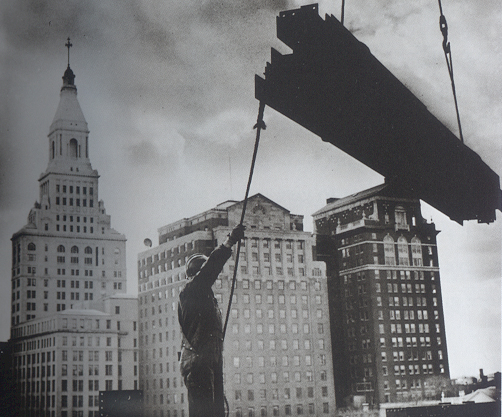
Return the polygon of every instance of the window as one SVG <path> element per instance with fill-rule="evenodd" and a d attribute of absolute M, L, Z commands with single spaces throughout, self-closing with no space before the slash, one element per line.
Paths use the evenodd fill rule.
<path fill-rule="evenodd" d="M 409 266 L 409 260 L 408 243 L 405 237 L 401 235 L 398 239 L 398 244 L 397 242 L 398 249 L 399 265 Z"/>
<path fill-rule="evenodd" d="M 420 239 L 415 236 L 416 237 L 413 237 L 411 241 L 412 257 L 413 266 L 422 266 L 422 256 L 421 243 Z"/>
<path fill-rule="evenodd" d="M 407 226 L 407 220 L 406 213 L 405 209 L 401 206 L 396 206 L 395 211 L 395 220 L 396 226 L 397 228 L 401 228 Z"/>
<path fill-rule="evenodd" d="M 390 235 L 386 235 L 383 240 L 384 244 L 385 264 L 386 265 L 396 265 L 395 252 L 394 244 L 394 240 Z"/>

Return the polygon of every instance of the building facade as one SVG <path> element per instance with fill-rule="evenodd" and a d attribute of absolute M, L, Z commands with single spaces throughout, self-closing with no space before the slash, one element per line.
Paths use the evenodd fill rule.
<path fill-rule="evenodd" d="M 331 344 L 325 263 L 314 260 L 315 240 L 311 233 L 303 231 L 303 217 L 292 213 L 258 193 L 249 199 L 245 220 L 246 236 L 242 243 L 235 290 L 224 346 L 224 369 L 225 391 L 231 417 L 253 416 L 326 415 L 334 411 L 334 387 L 331 356 Z M 177 316 L 178 295 L 184 285 L 184 263 L 194 253 L 209 253 L 224 240 L 233 227 L 240 222 L 242 202 L 229 201 L 198 215 L 159 228 L 159 245 L 140 254 L 138 258 L 140 325 L 140 388 L 144 389 L 145 417 L 176 417 L 189 416 L 185 389 L 180 376 L 177 359 L 181 344 L 181 336 Z M 225 266 L 213 288 L 224 317 L 228 303 L 235 262 L 235 253 Z"/>
<path fill-rule="evenodd" d="M 386 184 L 341 199 L 329 199 L 326 206 L 314 214 L 318 259 L 326 261 L 329 287 L 336 397 L 338 408 L 365 403 L 372 405 L 388 402 L 418 400 L 432 395 L 431 381 L 438 377 L 449 378 L 449 372 L 436 239 L 437 233 L 434 223 L 428 223 L 422 218 L 419 200 Z"/>
<path fill-rule="evenodd" d="M 64 74 L 59 103 L 48 137 L 48 167 L 39 179 L 39 200 L 30 211 L 27 224 L 12 236 L 12 278 L 11 342 L 13 346 L 13 365 L 23 416 L 90 416 L 97 415 L 97 389 L 120 388 L 120 380 L 132 389 L 134 385 L 134 339 L 137 339 L 135 326 L 138 301 L 126 295 L 126 237 L 111 228 L 111 220 L 98 193 L 98 172 L 92 169 L 89 157 L 88 127 L 77 99 L 77 91 L 74 81 L 75 76 L 69 65 Z M 115 307 L 127 314 L 122 319 L 116 314 Z M 128 361 L 122 364 L 118 362 L 121 356 Z M 104 356 L 114 358 L 110 363 Z M 114 352 L 105 355 L 104 350 Z"/>

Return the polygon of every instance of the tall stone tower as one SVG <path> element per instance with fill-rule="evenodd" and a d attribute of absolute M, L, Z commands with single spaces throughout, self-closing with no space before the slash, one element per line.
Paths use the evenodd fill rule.
<path fill-rule="evenodd" d="M 58 416 L 83 415 L 93 417 L 99 414 L 99 390 L 135 389 L 137 385 L 137 346 L 136 334 L 137 298 L 126 294 L 126 237 L 112 229 L 103 201 L 99 200 L 98 183 L 99 173 L 92 168 L 89 157 L 88 127 L 77 98 L 77 89 L 74 83 L 75 76 L 68 63 L 63 79 L 59 104 L 48 135 L 48 163 L 46 171 L 39 178 L 40 189 L 39 200 L 30 211 L 27 224 L 12 236 L 12 278 L 11 342 L 13 347 L 13 370 L 21 405 L 20 416 Z"/>
<path fill-rule="evenodd" d="M 48 167 L 39 179 L 40 189 L 39 200 L 30 211 L 27 224 L 12 236 L 12 326 L 18 325 L 32 319 L 46 316 L 69 308 L 82 301 L 92 301 L 114 293 L 126 293 L 126 277 L 125 236 L 112 229 L 103 202 L 99 200 L 98 183 L 99 173 L 92 168 L 89 156 L 88 126 L 77 99 L 77 89 L 74 83 L 75 76 L 69 65 L 64 73 L 59 104 L 48 137 Z"/>

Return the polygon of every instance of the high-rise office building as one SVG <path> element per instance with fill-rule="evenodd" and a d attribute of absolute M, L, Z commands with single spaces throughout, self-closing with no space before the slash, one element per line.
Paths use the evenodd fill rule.
<path fill-rule="evenodd" d="M 334 411 L 334 389 L 325 263 L 314 260 L 315 240 L 311 233 L 303 231 L 303 216 L 295 215 L 262 195 L 258 194 L 249 199 L 245 218 L 246 236 L 242 243 L 235 291 L 224 345 L 224 369 L 225 391 L 231 417 L 254 416 L 327 415 Z M 182 383 L 178 365 L 181 337 L 177 314 L 178 295 L 185 283 L 184 266 L 187 259 L 194 253 L 208 254 L 224 240 L 233 227 L 240 221 L 243 202 L 229 201 L 205 212 L 159 228 L 159 245 L 143 252 L 138 256 L 141 360 L 140 358 L 140 388 L 144 389 L 145 417 L 180 417 L 188 415 L 186 389 Z M 224 316 L 228 303 L 235 262 L 232 256 L 212 288 Z"/>
<path fill-rule="evenodd" d="M 327 265 L 336 397 L 338 407 L 361 403 L 374 404 L 421 399 L 432 395 L 430 383 L 432 377 L 444 376 L 449 379 L 449 373 L 436 239 L 437 231 L 434 224 L 426 222 L 421 215 L 420 201 L 407 193 L 384 184 L 341 199 L 329 199 L 326 206 L 314 214 L 318 259 L 325 261 Z"/>
<path fill-rule="evenodd" d="M 11 341 L 13 348 L 13 369 L 20 398 L 21 416 L 98 416 L 98 390 L 134 389 L 138 382 L 134 372 L 137 347 L 137 298 L 126 295 L 126 237 L 112 229 L 103 202 L 98 197 L 98 172 L 92 169 L 89 157 L 88 127 L 77 99 L 77 91 L 74 81 L 75 76 L 69 65 L 64 73 L 59 104 L 48 135 L 48 167 L 39 179 L 40 189 L 39 200 L 30 211 L 27 224 L 12 236 L 12 286 Z"/>

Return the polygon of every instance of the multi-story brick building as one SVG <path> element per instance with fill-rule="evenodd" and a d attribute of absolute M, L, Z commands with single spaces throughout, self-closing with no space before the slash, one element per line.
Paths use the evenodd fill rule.
<path fill-rule="evenodd" d="M 97 171 L 92 169 L 89 157 L 88 126 L 78 102 L 73 70 L 68 66 L 64 74 L 59 103 L 48 137 L 48 167 L 39 179 L 40 187 L 39 200 L 30 211 L 27 224 L 12 236 L 12 277 L 11 342 L 13 346 L 13 368 L 20 397 L 21 416 L 97 416 L 99 407 L 96 400 L 99 390 L 118 389 L 135 389 L 137 378 L 134 373 L 137 312 L 137 299 L 126 295 L 126 237 L 112 229 L 103 201 L 99 200 Z"/>
<path fill-rule="evenodd" d="M 329 199 L 326 206 L 314 214 L 318 259 L 326 261 L 329 286 L 336 398 L 338 407 L 361 403 L 375 404 L 423 398 L 431 395 L 428 384 L 432 376 L 443 376 L 449 379 L 449 373 L 436 240 L 437 231 L 433 223 L 426 223 L 421 214 L 420 201 L 406 193 L 385 184 L 341 199 Z"/>
<path fill-rule="evenodd" d="M 335 409 L 325 262 L 314 261 L 315 242 L 311 233 L 303 231 L 303 217 L 292 213 L 258 193 L 249 199 L 245 220 L 246 236 L 242 243 L 236 287 L 225 341 L 224 358 L 225 390 L 231 416 L 327 415 Z M 177 361 L 181 338 L 177 315 L 178 295 L 184 284 L 184 263 L 194 253 L 210 253 L 240 220 L 242 202 L 229 201 L 198 215 L 159 228 L 159 245 L 143 252 L 138 256 L 140 319 L 140 387 L 144 390 L 145 416 L 170 417 L 187 416 L 186 388 L 182 384 Z M 226 311 L 236 259 L 230 258 L 213 288 L 221 309 Z"/>

